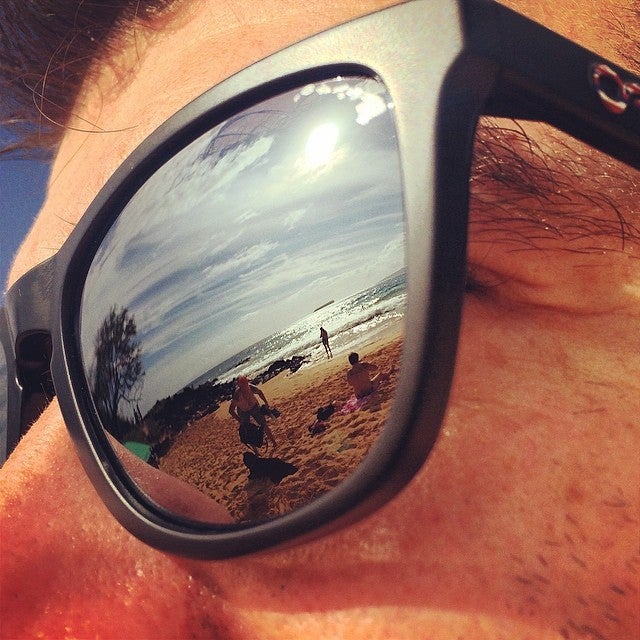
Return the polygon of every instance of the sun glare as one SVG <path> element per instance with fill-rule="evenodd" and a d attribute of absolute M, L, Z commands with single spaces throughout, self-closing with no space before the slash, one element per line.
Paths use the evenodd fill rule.
<path fill-rule="evenodd" d="M 305 151 L 306 162 L 308 167 L 314 169 L 327 164 L 331 159 L 335 150 L 338 139 L 339 131 L 337 125 L 330 123 L 325 123 L 314 128 L 311 132 L 308 138 Z"/>

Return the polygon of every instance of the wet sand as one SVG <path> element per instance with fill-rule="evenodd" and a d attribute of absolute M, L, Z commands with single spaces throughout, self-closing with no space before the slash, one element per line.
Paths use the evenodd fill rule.
<path fill-rule="evenodd" d="M 371 344 L 357 348 L 361 360 L 375 364 L 380 372 L 393 371 L 387 380 L 381 383 L 378 391 L 367 398 L 365 406 L 349 413 L 336 412 L 325 421 L 326 431 L 312 436 L 308 429 L 316 419 L 316 410 L 333 402 L 339 407 L 352 397 L 352 391 L 346 382 L 347 354 L 341 353 L 318 364 L 304 366 L 295 373 L 284 372 L 260 386 L 270 405 L 280 411 L 279 418 L 266 418 L 278 444 L 274 451 L 272 444 L 259 450 L 261 458 L 277 458 L 294 465 L 298 470 L 275 483 L 268 479 L 249 479 L 249 470 L 243 462 L 243 454 L 250 450 L 239 441 L 237 422 L 228 413 L 229 402 L 223 403 L 217 411 L 192 422 L 178 435 L 170 451 L 160 462 L 160 469 L 187 482 L 226 507 L 237 521 L 271 517 L 288 512 L 336 486 L 360 463 L 373 443 L 390 407 L 396 382 L 402 338 L 395 332 Z"/>

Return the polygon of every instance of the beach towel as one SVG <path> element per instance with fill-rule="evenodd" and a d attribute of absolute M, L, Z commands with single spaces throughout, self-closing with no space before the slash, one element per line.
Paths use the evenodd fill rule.
<path fill-rule="evenodd" d="M 144 461 L 148 462 L 152 454 L 152 447 L 149 445 L 141 442 L 133 441 L 128 441 L 123 444 L 127 449 L 133 453 L 138 457 Z"/>
<path fill-rule="evenodd" d="M 368 405 L 370 396 L 366 396 L 362 398 L 358 398 L 353 394 L 345 403 L 342 407 L 339 412 L 341 414 L 347 414 L 356 411 L 365 407 Z"/>

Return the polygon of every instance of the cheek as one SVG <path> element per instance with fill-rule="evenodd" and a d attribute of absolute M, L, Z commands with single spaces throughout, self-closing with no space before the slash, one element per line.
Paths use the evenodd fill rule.
<path fill-rule="evenodd" d="M 35 500 L 42 500 L 41 508 L 50 508 L 53 516 L 53 524 L 57 523 L 56 509 L 60 515 L 71 513 L 80 508 L 83 513 L 88 510 L 87 517 L 94 518 L 98 515 L 95 510 L 98 505 L 93 490 L 81 468 L 65 429 L 55 400 L 34 424 L 2 468 L 1 494 L 4 501 L 11 505 L 10 512 L 18 514 L 21 521 L 27 517 L 31 522 L 41 521 L 42 515 L 34 506 Z"/>
<path fill-rule="evenodd" d="M 638 428 L 640 361 L 637 351 L 628 349 L 636 320 L 625 314 L 584 316 L 531 309 L 496 309 L 470 298 L 465 310 L 454 386 L 441 441 L 452 465 L 465 460 L 458 473 L 472 486 L 475 482 L 481 501 L 495 502 L 505 512 L 511 511 L 520 528 L 525 524 L 542 533 L 541 522 L 553 538 L 578 511 L 591 532 L 593 541 L 610 539 L 612 527 L 623 523 L 625 516 L 610 505 L 636 506 L 640 479 L 636 458 L 640 445 Z"/>
<path fill-rule="evenodd" d="M 72 604 L 66 586 L 72 584 L 78 595 L 86 591 L 90 583 L 85 563 L 92 563 L 98 579 L 92 583 L 98 597 L 109 564 L 100 563 L 100 569 L 93 561 L 103 548 L 122 548 L 123 536 L 117 527 L 112 526 L 81 469 L 56 408 L 53 404 L 25 436 L 2 469 L 1 476 L 2 514 L 3 578 L 10 587 L 3 591 L 3 596 L 14 601 L 11 607 L 3 607 L 3 611 L 13 611 L 18 618 L 38 600 L 60 607 Z"/>

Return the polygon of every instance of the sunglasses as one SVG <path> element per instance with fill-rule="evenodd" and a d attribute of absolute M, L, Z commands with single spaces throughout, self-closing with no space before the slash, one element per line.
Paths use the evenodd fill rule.
<path fill-rule="evenodd" d="M 112 514 L 134 535 L 158 549 L 196 558 L 222 558 L 298 543 L 353 523 L 387 502 L 407 484 L 424 463 L 438 438 L 453 374 L 466 276 L 467 228 L 475 134 L 481 116 L 542 121 L 636 169 L 640 168 L 640 79 L 498 4 L 481 0 L 414 0 L 335 27 L 267 58 L 213 88 L 161 125 L 111 177 L 58 253 L 23 276 L 8 290 L 0 321 L 8 382 L 1 436 L 3 461 L 54 394 L 87 474 Z"/>

